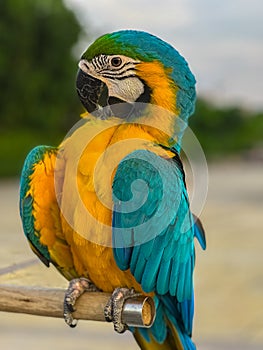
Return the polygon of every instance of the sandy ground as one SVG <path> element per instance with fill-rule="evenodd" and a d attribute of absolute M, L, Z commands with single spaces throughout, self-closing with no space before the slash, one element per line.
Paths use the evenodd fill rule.
<path fill-rule="evenodd" d="M 233 349 L 246 350 L 258 350 L 263 348 L 263 229 L 262 211 L 263 207 L 263 164 L 243 163 L 209 165 L 209 191 L 207 200 L 201 216 L 207 233 L 208 249 L 204 252 L 197 247 L 197 263 L 195 275 L 196 311 L 194 330 L 194 338 L 199 350 Z M 80 322 L 76 329 L 68 329 L 63 320 L 13 314 L 0 313 L 0 339 L 1 349 L 9 350 L 24 349 L 49 349 L 66 350 L 74 348 L 78 350 L 109 349 L 123 349 L 129 350 L 137 348 L 130 334 L 118 335 L 112 331 L 112 325 L 92 322 Z M 53 268 L 47 269 L 43 264 L 36 262 L 15 270 L 21 264 L 34 259 L 22 232 L 18 211 L 18 181 L 1 181 L 0 186 L 0 283 L 22 285 L 55 286 L 66 287 L 67 284 Z"/>

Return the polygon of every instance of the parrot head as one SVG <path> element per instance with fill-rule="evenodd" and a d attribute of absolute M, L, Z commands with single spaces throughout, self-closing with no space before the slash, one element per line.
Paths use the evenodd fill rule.
<path fill-rule="evenodd" d="M 125 119 L 130 114 L 135 102 L 148 103 L 162 107 L 174 113 L 187 123 L 188 117 L 194 112 L 195 98 L 195 79 L 183 57 L 170 45 L 157 37 L 145 32 L 132 30 L 123 30 L 101 36 L 84 52 L 79 62 L 79 69 L 76 82 L 77 92 L 82 103 L 87 111 L 101 118 L 108 118 L 112 115 Z"/>

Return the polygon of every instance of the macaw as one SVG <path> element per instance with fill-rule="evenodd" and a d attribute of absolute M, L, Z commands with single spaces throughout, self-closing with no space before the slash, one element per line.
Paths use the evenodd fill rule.
<path fill-rule="evenodd" d="M 76 82 L 77 93 L 86 111 L 82 115 L 81 123 L 71 131 L 58 147 L 40 146 L 33 149 L 26 158 L 22 172 L 20 187 L 20 210 L 24 232 L 32 249 L 47 267 L 52 263 L 70 283 L 65 298 L 65 320 L 72 328 L 76 323 L 72 316 L 73 306 L 80 294 L 87 290 L 97 290 L 113 293 L 105 309 L 106 321 L 112 321 L 117 332 L 122 333 L 128 328 L 121 320 L 119 309 L 127 298 L 138 293 L 152 296 L 156 309 L 156 319 L 150 328 L 129 327 L 141 349 L 149 350 L 160 349 L 196 349 L 191 338 L 194 308 L 193 273 L 195 261 L 194 236 L 198 240 L 202 248 L 206 247 L 204 231 L 200 222 L 190 211 L 183 167 L 180 157 L 181 142 L 188 118 L 193 113 L 196 99 L 195 80 L 185 59 L 169 44 L 149 33 L 131 30 L 123 30 L 101 36 L 89 46 L 80 59 Z"/>

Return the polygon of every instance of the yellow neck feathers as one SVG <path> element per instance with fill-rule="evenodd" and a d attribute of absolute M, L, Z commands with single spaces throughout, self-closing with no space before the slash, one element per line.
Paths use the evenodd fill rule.
<path fill-rule="evenodd" d="M 151 62 L 145 62 L 141 63 L 136 66 L 137 74 L 149 87 L 152 91 L 152 103 L 172 112 L 177 114 L 176 105 L 176 95 L 177 89 L 172 80 L 169 79 L 168 72 L 161 63 L 157 61 Z"/>

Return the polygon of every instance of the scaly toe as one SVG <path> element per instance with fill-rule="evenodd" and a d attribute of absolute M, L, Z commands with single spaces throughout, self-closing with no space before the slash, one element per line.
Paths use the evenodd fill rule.
<path fill-rule="evenodd" d="M 112 321 L 114 325 L 114 330 L 119 333 L 121 333 L 125 332 L 128 328 L 128 326 L 122 322 L 122 314 L 123 306 L 126 300 L 132 297 L 134 297 L 140 295 L 140 294 L 135 292 L 134 289 L 122 288 L 116 288 L 112 294 L 111 298 L 109 300 L 104 309 L 104 313 L 106 321 L 110 322 Z"/>
<path fill-rule="evenodd" d="M 68 325 L 72 328 L 76 327 L 77 323 L 77 320 L 73 318 L 73 317 L 72 313 L 75 311 L 74 306 L 78 298 L 86 291 L 98 291 L 98 290 L 88 279 L 81 277 L 82 278 L 77 278 L 70 281 L 69 286 L 65 294 L 64 303 L 64 314 L 63 312 L 64 319 L 67 325 Z"/>

